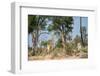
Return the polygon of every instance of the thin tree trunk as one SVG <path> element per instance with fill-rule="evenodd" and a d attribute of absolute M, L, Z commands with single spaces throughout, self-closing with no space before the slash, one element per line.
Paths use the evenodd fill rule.
<path fill-rule="evenodd" d="M 34 33 L 32 33 L 32 43 L 33 43 L 32 47 L 33 55 L 35 55 L 35 51 L 36 45 L 36 38 Z"/>
<path fill-rule="evenodd" d="M 65 53 L 65 49 L 66 47 L 64 37 L 64 33 L 61 33 L 61 37 L 62 41 L 63 50 Z"/>
<path fill-rule="evenodd" d="M 82 17 L 80 17 L 80 31 L 82 44 L 84 46 L 83 36 L 82 31 Z"/>
<path fill-rule="evenodd" d="M 37 29 L 36 40 L 36 45 L 38 48 L 38 39 L 39 31 Z"/>

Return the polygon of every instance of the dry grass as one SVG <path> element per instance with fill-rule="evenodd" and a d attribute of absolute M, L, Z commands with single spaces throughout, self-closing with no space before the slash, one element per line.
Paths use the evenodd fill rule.
<path fill-rule="evenodd" d="M 75 55 L 73 51 L 71 55 L 66 54 L 63 52 L 61 51 L 63 50 L 59 50 L 55 49 L 57 50 L 52 51 L 48 54 L 47 55 L 46 51 L 40 52 L 42 53 L 34 56 L 32 56 L 32 51 L 29 51 L 28 56 L 28 60 L 48 60 L 59 59 L 57 60 L 62 59 L 77 59 L 84 58 L 82 59 L 87 58 L 88 58 L 88 53 L 84 52 L 77 52 Z"/>
<path fill-rule="evenodd" d="M 58 47 L 49 50 L 48 52 L 47 48 L 37 48 L 37 51 L 33 50 L 35 51 L 35 55 L 33 55 L 33 53 L 32 49 L 30 50 L 29 48 L 28 53 L 28 60 L 46 60 L 50 59 L 48 60 L 57 59 L 78 59 L 83 58 L 81 59 L 88 58 L 88 48 L 86 47 L 81 47 L 79 51 L 74 45 L 69 44 L 69 46 L 67 43 L 66 47 L 67 46 L 65 50 L 62 49 L 64 48 L 56 48 Z"/>

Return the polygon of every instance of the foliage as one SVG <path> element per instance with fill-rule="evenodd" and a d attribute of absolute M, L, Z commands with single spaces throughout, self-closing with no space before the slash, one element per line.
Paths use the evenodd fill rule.
<path fill-rule="evenodd" d="M 32 40 L 33 44 L 32 48 L 36 48 L 35 49 L 35 52 L 38 50 L 36 49 L 38 44 L 38 40 L 40 35 L 40 30 L 44 30 L 47 23 L 47 16 L 33 15 L 28 15 L 28 33 L 31 33 L 32 35 Z M 34 49 L 33 50 L 33 55 L 34 53 Z"/>
<path fill-rule="evenodd" d="M 61 39 L 58 39 L 57 43 L 56 44 L 57 49 L 58 48 L 62 48 L 62 44 L 60 43 L 62 43 Z"/>
<path fill-rule="evenodd" d="M 54 17 L 53 18 L 52 24 L 53 22 L 53 24 L 48 27 L 48 30 L 51 31 L 55 31 L 57 35 L 60 35 L 61 43 L 62 41 L 63 50 L 65 50 L 66 39 L 66 35 L 68 35 L 70 31 L 71 32 L 72 32 L 73 26 L 72 27 L 73 21 L 73 17 L 68 16 L 70 17 L 59 16 L 56 16 Z M 60 42 L 59 44 L 59 40 L 57 46 L 60 46 L 61 44 Z"/>
<path fill-rule="evenodd" d="M 41 44 L 41 46 L 47 47 L 48 41 L 42 41 Z"/>
<path fill-rule="evenodd" d="M 88 49 L 88 47 L 82 47 L 81 50 L 82 52 L 87 53 Z"/>
<path fill-rule="evenodd" d="M 74 49 L 75 51 L 76 47 L 75 44 L 71 42 L 72 43 L 67 43 L 66 46 L 66 54 L 71 55 L 72 55 Z"/>
<path fill-rule="evenodd" d="M 43 30 L 45 28 L 46 22 L 46 18 L 48 17 L 44 16 L 34 15 L 28 15 L 28 31 L 29 33 L 37 30 Z"/>
<path fill-rule="evenodd" d="M 67 32 L 72 31 L 73 27 L 72 26 L 73 22 L 73 18 L 71 17 L 67 17 L 59 16 L 55 16 L 54 18 L 53 16 L 52 22 L 53 22 L 48 28 L 49 31 L 55 30 L 54 31 L 56 30 L 58 32 L 62 32 L 69 33 Z"/>

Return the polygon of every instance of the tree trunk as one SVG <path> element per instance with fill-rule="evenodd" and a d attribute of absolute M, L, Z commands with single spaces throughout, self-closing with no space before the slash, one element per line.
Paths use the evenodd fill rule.
<path fill-rule="evenodd" d="M 31 55 L 35 55 L 35 51 L 36 45 L 36 38 L 35 33 L 32 33 L 32 44 L 33 42 L 32 48 L 33 54 Z"/>
<path fill-rule="evenodd" d="M 65 51 L 66 48 L 64 36 L 64 33 L 61 33 L 61 36 L 63 49 L 64 53 L 66 50 Z"/>
<path fill-rule="evenodd" d="M 80 28 L 81 40 L 83 47 L 84 45 L 83 37 L 82 30 L 82 17 L 80 17 Z"/>
<path fill-rule="evenodd" d="M 38 39 L 39 31 L 37 29 L 36 38 L 36 45 L 38 48 Z"/>
<path fill-rule="evenodd" d="M 32 45 L 33 55 L 35 55 L 37 51 L 38 39 L 38 32 L 37 29 L 35 33 L 32 33 L 32 39 L 33 47 Z"/>

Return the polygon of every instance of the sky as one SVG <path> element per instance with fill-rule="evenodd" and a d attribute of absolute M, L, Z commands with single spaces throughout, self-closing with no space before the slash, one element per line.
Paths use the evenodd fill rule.
<path fill-rule="evenodd" d="M 74 19 L 73 25 L 73 29 L 71 35 L 72 35 L 72 39 L 76 37 L 76 35 L 80 35 L 80 16 L 73 16 L 73 21 Z M 39 40 L 40 41 L 52 39 L 56 39 L 53 41 L 57 41 L 57 38 L 59 37 L 55 36 L 51 36 L 54 34 L 52 33 L 48 34 L 44 34 L 40 35 Z M 87 29 L 88 31 L 88 17 L 82 17 L 82 26 L 85 26 Z M 28 36 L 28 43 L 29 47 L 32 47 L 32 35 L 30 33 Z M 42 32 L 44 32 L 43 30 Z M 49 21 L 49 23 L 50 23 L 50 22 Z M 55 38 L 52 38 L 53 37 Z"/>
<path fill-rule="evenodd" d="M 73 39 L 76 35 L 80 35 L 80 17 L 79 16 L 75 16 L 73 17 L 74 21 L 73 28 L 74 26 L 72 34 Z M 82 26 L 85 26 L 87 29 L 88 31 L 88 17 L 82 17 Z"/>

